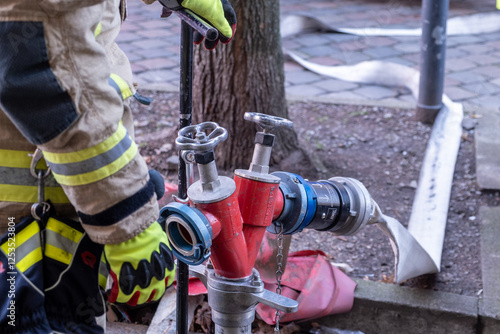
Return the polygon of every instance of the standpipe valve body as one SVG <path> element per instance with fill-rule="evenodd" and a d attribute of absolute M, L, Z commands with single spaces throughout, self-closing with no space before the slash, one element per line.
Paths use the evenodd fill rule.
<path fill-rule="evenodd" d="M 237 279 L 251 276 L 254 265 L 264 233 L 273 220 L 275 200 L 279 195 L 279 177 L 268 174 L 269 164 L 274 138 L 269 132 L 276 127 L 293 127 L 291 122 L 281 118 L 255 113 L 246 113 L 244 118 L 260 125 L 265 130 L 257 133 L 252 161 L 248 170 L 236 170 L 234 180 L 223 176 L 218 176 L 215 164 L 213 150 L 216 145 L 227 138 L 227 131 L 214 123 L 208 122 L 182 129 L 176 141 L 177 147 L 182 150 L 193 150 L 201 179 L 189 187 L 187 192 L 191 207 L 172 202 L 161 210 L 161 217 L 166 220 L 166 229 L 175 255 L 182 261 L 192 265 L 199 264 L 206 260 L 211 253 L 210 257 L 216 274 L 231 279 Z M 209 135 L 204 132 L 211 129 Z"/>

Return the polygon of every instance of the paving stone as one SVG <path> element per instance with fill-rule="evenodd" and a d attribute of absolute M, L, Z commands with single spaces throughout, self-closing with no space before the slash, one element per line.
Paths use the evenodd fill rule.
<path fill-rule="evenodd" d="M 346 18 L 350 20 L 355 20 L 359 21 L 362 20 L 366 22 L 367 20 L 371 20 L 373 18 L 373 14 L 369 12 L 365 12 L 360 11 L 351 13 L 345 15 Z"/>
<path fill-rule="evenodd" d="M 366 54 L 374 58 L 380 59 L 381 58 L 391 57 L 402 53 L 402 51 L 396 49 L 391 47 L 379 47 L 375 48 L 370 48 L 363 51 Z"/>
<path fill-rule="evenodd" d="M 132 51 L 137 49 L 136 47 L 129 43 L 125 42 L 118 42 L 117 44 L 119 45 L 120 49 L 126 53 L 129 51 Z"/>
<path fill-rule="evenodd" d="M 416 98 L 411 94 L 403 94 L 399 96 L 398 95 L 398 100 L 405 102 L 412 103 L 416 104 Z"/>
<path fill-rule="evenodd" d="M 147 59 L 135 62 L 134 63 L 145 68 L 148 70 L 166 69 L 179 66 L 178 65 L 178 63 L 167 58 L 162 57 Z"/>
<path fill-rule="evenodd" d="M 467 70 L 476 67 L 476 64 L 466 60 L 459 58 L 455 58 L 451 59 L 447 59 L 445 62 L 445 70 L 454 72 Z"/>
<path fill-rule="evenodd" d="M 321 80 L 322 77 L 318 74 L 308 71 L 304 70 L 304 71 L 297 72 L 293 72 L 286 74 L 285 75 L 285 81 L 290 82 L 290 83 L 300 85 L 314 82 L 320 80 Z"/>
<path fill-rule="evenodd" d="M 458 87 L 448 87 L 445 89 L 445 93 L 454 101 L 462 101 L 466 99 L 469 99 L 478 95 L 477 93 Z"/>
<path fill-rule="evenodd" d="M 487 54 L 472 54 L 468 56 L 465 56 L 462 60 L 472 62 L 479 65 L 488 65 L 498 63 L 500 63 L 500 59 L 497 58 Z"/>
<path fill-rule="evenodd" d="M 303 52 L 311 56 L 316 57 L 327 56 L 338 53 L 338 50 L 337 50 L 329 45 L 317 45 L 319 46 L 306 47 L 299 49 Z"/>
<path fill-rule="evenodd" d="M 351 65 L 359 63 L 363 61 L 369 60 L 373 59 L 368 55 L 364 54 L 363 52 L 349 51 L 345 51 L 340 54 L 335 56 L 340 60 L 345 62 L 345 64 Z"/>
<path fill-rule="evenodd" d="M 298 56 L 306 60 L 309 60 L 307 59 L 311 58 L 311 56 L 305 53 L 299 49 L 295 49 L 292 48 L 288 49 Z"/>
<path fill-rule="evenodd" d="M 487 53 L 496 49 L 492 46 L 489 46 L 485 44 L 475 44 L 473 45 L 464 45 L 457 47 L 460 49 L 462 49 L 470 53 L 471 54 L 482 54 Z"/>
<path fill-rule="evenodd" d="M 314 46 L 327 44 L 329 43 L 329 39 L 317 34 L 305 34 L 297 37 L 295 40 L 299 43 L 304 46 Z"/>
<path fill-rule="evenodd" d="M 384 87 L 368 85 L 363 87 L 353 90 L 353 93 L 360 95 L 366 98 L 371 99 L 378 100 L 390 97 L 394 97 L 398 94 L 396 90 Z"/>
<path fill-rule="evenodd" d="M 352 41 L 350 42 L 346 42 L 340 43 L 337 45 L 339 48 L 341 50 L 345 52 L 352 51 L 357 51 L 366 49 L 368 46 L 365 44 L 359 41 Z"/>
<path fill-rule="evenodd" d="M 287 73 L 292 72 L 303 71 L 304 69 L 302 66 L 294 61 L 290 60 L 292 61 L 285 61 L 284 66 L 285 72 Z"/>
<path fill-rule="evenodd" d="M 398 57 L 392 57 L 384 59 L 384 61 L 403 65 L 414 68 L 417 68 L 416 63 L 404 58 Z"/>
<path fill-rule="evenodd" d="M 478 95 L 484 95 L 482 96 L 493 95 L 499 93 L 499 87 L 492 83 L 488 82 L 479 82 L 475 83 L 463 85 L 461 87 L 467 90 L 475 93 Z M 499 101 L 500 103 L 500 98 Z"/>
<path fill-rule="evenodd" d="M 148 21 L 148 16 L 140 13 L 136 13 L 135 15 L 128 15 L 127 20 L 122 24 L 133 25 L 134 25 L 141 22 L 144 22 Z"/>
<path fill-rule="evenodd" d="M 334 2 L 312 2 L 309 4 L 309 7 L 323 9 L 321 10 L 331 9 L 335 9 L 339 7 L 339 5 Z"/>
<path fill-rule="evenodd" d="M 500 77 L 500 66 L 490 65 L 492 66 L 488 66 L 478 67 L 477 68 L 473 70 L 473 72 L 478 73 L 487 77 L 496 78 Z"/>
<path fill-rule="evenodd" d="M 418 53 L 414 54 L 410 54 L 404 55 L 401 57 L 416 64 L 419 64 L 420 62 L 420 54 Z"/>
<path fill-rule="evenodd" d="M 334 33 L 330 34 L 325 34 L 325 38 L 326 37 L 332 41 L 339 43 L 351 41 L 356 40 L 362 40 L 363 38 L 359 36 L 355 35 L 345 34 L 341 34 Z"/>
<path fill-rule="evenodd" d="M 448 74 L 448 77 L 455 79 L 463 83 L 471 83 L 483 81 L 486 79 L 485 76 L 474 72 L 470 70 L 466 71 L 455 72 L 450 74 Z"/>
<path fill-rule="evenodd" d="M 135 61 L 139 61 L 145 58 L 141 55 L 134 52 L 134 50 L 126 52 L 126 55 L 130 63 L 134 63 Z"/>
<path fill-rule="evenodd" d="M 462 82 L 451 78 L 445 75 L 444 79 L 444 83 L 445 87 L 452 86 L 458 86 L 462 84 Z"/>
<path fill-rule="evenodd" d="M 151 20 L 147 21 L 144 21 L 140 23 L 140 26 L 145 29 L 163 29 L 168 28 L 169 24 L 170 23 L 166 20 Z"/>
<path fill-rule="evenodd" d="M 384 46 L 389 46 L 398 43 L 395 39 L 391 37 L 375 36 L 370 36 L 365 38 L 364 42 L 366 45 L 379 47 Z"/>
<path fill-rule="evenodd" d="M 456 48 L 447 48 L 446 51 L 446 59 L 461 58 L 465 57 L 470 54 L 469 53 L 462 49 Z"/>
<path fill-rule="evenodd" d="M 490 82 L 496 85 L 499 86 L 500 86 L 500 78 L 496 79 L 495 79 Z"/>
<path fill-rule="evenodd" d="M 290 86 L 286 91 L 287 94 L 295 95 L 298 96 L 311 97 L 320 95 L 325 93 L 325 90 L 321 89 L 316 86 L 310 85 L 293 85 L 295 86 Z"/>
<path fill-rule="evenodd" d="M 397 41 L 404 43 L 411 43 L 420 44 L 420 37 L 416 36 L 391 36 L 391 38 Z"/>
<path fill-rule="evenodd" d="M 410 43 L 399 43 L 393 46 L 393 48 L 404 53 L 415 53 L 420 51 L 420 44 L 418 43 L 414 43 L 408 42 Z"/>
<path fill-rule="evenodd" d="M 479 43 L 483 42 L 483 39 L 476 35 L 461 35 L 459 36 L 449 36 L 447 40 L 457 40 L 457 43 L 464 45 L 469 44 Z"/>
<path fill-rule="evenodd" d="M 119 43 L 123 43 L 133 41 L 140 39 L 144 38 L 142 37 L 138 34 L 134 32 L 124 32 L 126 33 L 121 32 L 117 37 L 116 42 Z"/>
<path fill-rule="evenodd" d="M 152 57 L 157 58 L 164 57 L 162 58 L 167 58 L 171 60 L 173 59 L 177 59 L 177 55 L 172 53 L 172 52 L 164 48 L 157 48 L 153 49 L 138 49 L 134 50 L 134 53 L 144 58 L 152 58 Z"/>
<path fill-rule="evenodd" d="M 142 36 L 142 38 L 163 38 L 166 36 L 171 36 L 173 35 L 178 36 L 178 33 L 174 31 L 171 29 L 144 29 L 137 32 L 138 35 Z"/>
<path fill-rule="evenodd" d="M 500 50 L 500 40 L 498 34 L 498 33 L 494 34 L 491 34 L 492 37 L 495 37 L 495 39 L 492 39 L 492 40 L 485 43 L 485 45 L 490 46 L 495 49 Z"/>
<path fill-rule="evenodd" d="M 447 48 L 459 46 L 461 45 L 459 38 L 456 37 L 458 36 L 447 36 L 446 43 Z"/>
<path fill-rule="evenodd" d="M 147 69 L 144 67 L 135 63 L 131 63 L 131 68 L 133 73 L 136 74 L 146 71 Z"/>
<path fill-rule="evenodd" d="M 467 102 L 473 105 L 479 106 L 492 109 L 495 110 L 499 110 L 500 108 L 500 100 L 498 96 L 498 94 L 494 95 L 488 95 L 480 96 L 476 98 L 469 99 Z"/>
<path fill-rule="evenodd" d="M 325 56 L 321 57 L 318 57 L 310 58 L 309 61 L 319 64 L 327 66 L 333 66 L 341 64 L 343 62 L 336 58 Z"/>
<path fill-rule="evenodd" d="M 482 39 L 488 43 L 490 42 L 488 41 L 498 42 L 498 33 L 492 33 L 488 34 L 484 34 L 480 37 L 484 38 Z M 497 49 L 500 49 L 500 47 L 497 47 Z"/>
<path fill-rule="evenodd" d="M 363 96 L 355 93 L 352 91 L 342 91 L 340 92 L 330 93 L 322 95 L 322 97 L 325 97 L 333 100 L 344 101 L 357 101 L 366 100 L 366 97 Z"/>
<path fill-rule="evenodd" d="M 332 79 L 326 79 L 315 83 L 314 84 L 314 85 L 324 90 L 331 92 L 345 91 L 357 88 L 359 85 L 355 83 L 340 80 Z"/>
<path fill-rule="evenodd" d="M 141 73 L 136 76 L 140 78 L 146 82 L 156 83 L 157 82 L 162 82 L 174 79 L 175 77 L 178 81 L 179 79 L 179 74 L 173 71 L 165 70 L 149 70 L 151 71 L 146 71 Z"/>
<path fill-rule="evenodd" d="M 161 39 L 154 38 L 156 39 L 143 39 L 136 41 L 135 41 L 130 44 L 137 48 L 140 48 L 148 50 L 149 49 L 158 48 L 164 46 L 165 46 L 169 43 L 165 40 Z"/>
<path fill-rule="evenodd" d="M 300 47 L 299 46 L 295 39 L 291 38 L 287 38 L 283 40 L 282 41 L 282 46 L 283 48 L 292 50 L 298 48 L 296 47 Z"/>

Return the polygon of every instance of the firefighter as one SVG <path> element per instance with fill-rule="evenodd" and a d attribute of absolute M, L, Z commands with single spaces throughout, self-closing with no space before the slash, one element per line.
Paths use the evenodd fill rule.
<path fill-rule="evenodd" d="M 105 261 L 112 280 L 112 287 L 107 297 L 110 302 L 138 305 L 158 300 L 174 279 L 174 263 L 166 235 L 157 221 L 158 213 L 157 195 L 161 192 L 162 182 L 152 177 L 133 139 L 132 121 L 127 99 L 134 96 L 145 102 L 135 91 L 129 62 L 114 41 L 126 12 L 125 0 L 2 0 L 0 4 L 0 236 L 0 298 L 0 327 L 3 332 L 43 333 L 58 332 L 103 333 L 105 306 L 98 282 L 101 261 Z M 223 42 L 229 42 L 234 32 L 236 21 L 234 11 L 226 0 L 181 0 L 161 2 L 171 8 L 186 7 L 211 22 L 221 33 Z M 209 49 L 215 47 L 214 43 L 205 42 Z"/>

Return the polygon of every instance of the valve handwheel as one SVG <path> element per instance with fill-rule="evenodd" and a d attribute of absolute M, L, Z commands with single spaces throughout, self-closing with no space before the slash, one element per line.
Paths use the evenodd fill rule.
<path fill-rule="evenodd" d="M 215 146 L 221 142 L 226 140 L 228 136 L 227 130 L 214 122 L 204 122 L 197 125 L 193 125 L 185 127 L 179 131 L 179 135 L 176 140 L 176 145 L 179 150 L 191 150 L 200 152 L 213 150 Z M 210 131 L 207 135 L 206 131 Z"/>
<path fill-rule="evenodd" d="M 243 115 L 245 120 L 254 122 L 258 124 L 259 126 L 263 128 L 263 132 L 267 133 L 271 132 L 274 128 L 283 127 L 291 129 L 293 128 L 293 122 L 287 119 L 275 116 L 260 113 L 252 112 L 247 112 Z"/>

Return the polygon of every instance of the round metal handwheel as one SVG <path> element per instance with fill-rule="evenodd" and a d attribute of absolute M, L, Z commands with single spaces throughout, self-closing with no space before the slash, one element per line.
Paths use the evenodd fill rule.
<path fill-rule="evenodd" d="M 246 112 L 244 115 L 244 120 L 251 121 L 256 123 L 263 128 L 266 133 L 271 131 L 275 128 L 282 127 L 289 128 L 293 128 L 293 122 L 287 119 L 270 115 L 260 113 L 250 112 Z"/>
<path fill-rule="evenodd" d="M 181 150 L 206 151 L 214 150 L 212 149 L 221 142 L 226 140 L 228 136 L 227 130 L 214 122 L 204 122 L 196 125 L 187 126 L 179 131 L 179 135 L 176 140 L 176 147 Z"/>

